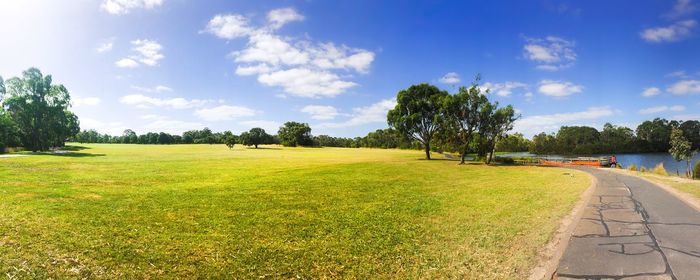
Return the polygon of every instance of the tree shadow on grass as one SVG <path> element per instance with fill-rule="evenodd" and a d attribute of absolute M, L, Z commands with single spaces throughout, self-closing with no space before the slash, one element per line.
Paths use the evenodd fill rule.
<path fill-rule="evenodd" d="M 82 146 L 78 146 L 71 145 L 63 147 L 62 147 L 58 150 L 65 151 L 79 151 L 87 149 L 91 149 L 88 147 Z"/>
<path fill-rule="evenodd" d="M 31 153 L 31 155 L 45 155 L 49 156 L 70 157 L 80 158 L 84 157 L 100 157 L 107 156 L 104 154 L 87 153 L 75 152 L 58 152 L 60 153 L 52 152 L 33 152 L 35 153 Z"/>
<path fill-rule="evenodd" d="M 246 149 L 253 150 L 282 150 L 282 148 L 274 147 L 257 147 L 259 148 L 251 147 L 246 147 Z"/>

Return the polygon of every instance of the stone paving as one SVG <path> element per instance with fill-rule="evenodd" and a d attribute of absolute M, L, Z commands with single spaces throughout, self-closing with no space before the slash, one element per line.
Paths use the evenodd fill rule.
<path fill-rule="evenodd" d="M 585 210 L 582 218 L 576 228 L 558 267 L 554 279 L 700 279 L 700 213 L 660 188 L 642 179 L 598 169 L 588 168 L 582 170 L 590 173 L 598 179 L 598 185 Z"/>

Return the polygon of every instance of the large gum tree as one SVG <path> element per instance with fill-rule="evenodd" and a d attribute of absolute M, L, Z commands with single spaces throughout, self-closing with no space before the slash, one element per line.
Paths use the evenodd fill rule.
<path fill-rule="evenodd" d="M 426 84 L 419 84 L 400 91 L 397 96 L 397 104 L 395 108 L 389 111 L 387 117 L 389 125 L 409 138 L 419 141 L 424 147 L 426 159 L 431 159 L 430 154 L 431 142 L 442 127 L 444 123 L 442 106 L 445 98 L 449 95 L 446 91 L 441 90 L 432 85 Z"/>

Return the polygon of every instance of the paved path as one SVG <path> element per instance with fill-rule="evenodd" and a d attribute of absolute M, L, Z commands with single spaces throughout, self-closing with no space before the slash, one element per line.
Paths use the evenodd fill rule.
<path fill-rule="evenodd" d="M 17 157 L 29 156 L 30 155 L 20 154 L 0 154 L 0 158 L 4 158 Z"/>
<path fill-rule="evenodd" d="M 582 170 L 590 173 L 598 179 L 598 185 L 578 225 L 560 262 L 555 279 L 679 279 L 700 279 L 700 213 L 659 187 L 639 178 L 603 170 L 588 168 Z"/>

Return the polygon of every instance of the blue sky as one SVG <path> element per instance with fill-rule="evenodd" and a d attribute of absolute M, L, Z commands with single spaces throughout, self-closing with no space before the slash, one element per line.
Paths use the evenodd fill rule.
<path fill-rule="evenodd" d="M 34 65 L 69 88 L 82 127 L 116 135 L 129 128 L 138 132 L 163 131 L 174 133 L 206 127 L 216 131 L 231 130 L 237 133 L 258 125 L 273 133 L 285 120 L 308 122 L 316 135 L 361 136 L 375 129 L 386 127 L 385 113 L 394 106 L 396 92 L 415 83 L 429 82 L 453 93 L 459 85 L 469 85 L 476 74 L 481 73 L 484 88 L 490 89 L 490 99 L 512 105 L 523 115 L 514 129 L 529 136 L 539 132 L 554 132 L 562 125 L 588 125 L 600 127 L 607 122 L 633 127 L 650 118 L 700 119 L 700 4 L 691 0 L 607 1 L 204 1 L 175 0 L 23 1 L 0 0 L 0 75 L 7 79 Z"/>

